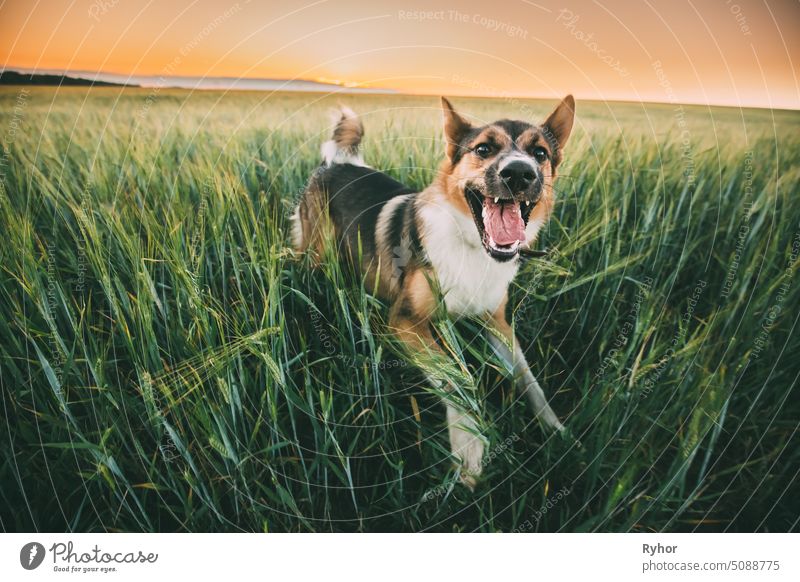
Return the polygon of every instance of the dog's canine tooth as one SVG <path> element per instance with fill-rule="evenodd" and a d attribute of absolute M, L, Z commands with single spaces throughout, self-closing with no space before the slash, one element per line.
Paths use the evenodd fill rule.
<path fill-rule="evenodd" d="M 494 203 L 497 204 L 499 200 L 499 197 L 495 197 L 494 199 Z"/>

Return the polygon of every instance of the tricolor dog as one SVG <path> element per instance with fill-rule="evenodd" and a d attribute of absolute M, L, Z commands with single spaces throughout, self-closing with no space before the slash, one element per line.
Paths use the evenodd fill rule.
<path fill-rule="evenodd" d="M 476 316 L 485 318 L 489 342 L 513 372 L 515 385 L 527 394 L 535 413 L 546 429 L 564 430 L 529 367 L 506 315 L 508 287 L 518 270 L 520 250 L 531 246 L 553 210 L 555 176 L 573 125 L 575 105 L 572 96 L 567 96 L 540 126 L 506 119 L 478 127 L 455 111 L 449 100 L 442 99 L 447 153 L 432 184 L 418 193 L 366 164 L 358 148 L 364 134 L 362 123 L 352 111 L 343 108 L 331 140 L 322 145 L 323 165 L 314 173 L 294 214 L 292 238 L 296 250 L 322 254 L 326 241 L 335 242 L 339 257 L 352 265 L 390 306 L 388 325 L 414 363 L 424 371 L 433 385 L 443 388 L 452 454 L 459 460 L 461 481 L 472 488 L 481 472 L 484 443 L 474 418 L 452 396 L 458 389 L 436 374 L 447 358 L 430 325 L 443 303 L 447 313 L 453 317 Z M 398 268 L 397 249 L 405 249 L 403 264 Z"/>

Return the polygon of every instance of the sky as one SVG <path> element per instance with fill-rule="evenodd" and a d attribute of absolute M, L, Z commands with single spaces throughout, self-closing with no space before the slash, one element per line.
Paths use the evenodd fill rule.
<path fill-rule="evenodd" d="M 185 0 L 0 0 L 0 68 L 102 72 L 126 75 L 304 79 L 422 94 L 504 96 L 558 98 L 570 92 L 580 99 L 633 100 L 800 109 L 800 0 L 589 0 L 415 1 L 304 0 L 300 2 Z"/>

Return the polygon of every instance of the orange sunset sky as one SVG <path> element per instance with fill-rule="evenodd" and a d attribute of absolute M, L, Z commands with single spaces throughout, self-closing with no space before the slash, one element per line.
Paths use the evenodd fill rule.
<path fill-rule="evenodd" d="M 800 2 L 796 0 L 653 0 L 631 1 L 520 0 L 461 2 L 304 0 L 300 2 L 187 0 L 171 1 L 91 0 L 5 0 L 0 6 L 0 67 L 121 73 L 125 75 L 166 75 L 327 80 L 425 94 L 554 97 L 570 92 L 582 99 L 638 100 L 790 108 L 800 109 Z"/>

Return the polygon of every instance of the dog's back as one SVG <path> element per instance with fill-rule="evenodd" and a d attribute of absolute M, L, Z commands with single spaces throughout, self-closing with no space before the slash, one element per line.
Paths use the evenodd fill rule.
<path fill-rule="evenodd" d="M 365 165 L 359 149 L 364 132 L 362 123 L 351 110 L 343 108 L 331 139 L 322 145 L 322 163 L 312 176 L 293 216 L 292 234 L 293 244 L 298 252 L 312 250 L 321 256 L 327 241 L 335 241 L 337 255 L 355 263 L 363 273 L 372 279 L 377 274 L 378 260 L 388 253 L 387 261 L 391 262 L 391 250 L 402 243 L 402 219 L 396 224 L 382 225 L 381 214 L 402 218 L 401 214 L 386 206 L 390 201 L 407 202 L 415 192 L 389 176 Z M 388 281 L 384 281 L 387 285 L 380 285 L 388 291 Z"/>

